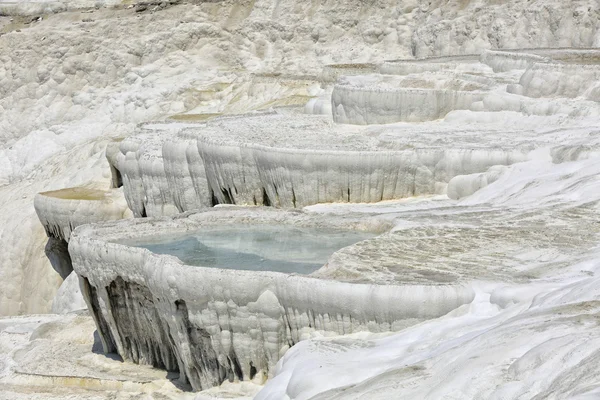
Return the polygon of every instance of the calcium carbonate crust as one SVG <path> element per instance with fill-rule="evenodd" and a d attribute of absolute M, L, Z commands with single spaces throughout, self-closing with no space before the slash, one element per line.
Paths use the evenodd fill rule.
<path fill-rule="evenodd" d="M 401 75 L 420 74 L 428 72 L 453 71 L 476 71 L 481 69 L 481 65 L 477 65 L 479 61 L 479 54 L 471 55 L 449 56 L 410 59 L 402 59 L 385 61 L 379 68 L 379 73 L 391 75 Z"/>
<path fill-rule="evenodd" d="M 337 202 L 374 202 L 420 195 L 444 193 L 449 180 L 457 175 L 483 172 L 493 165 L 507 165 L 528 159 L 527 150 L 519 149 L 468 150 L 463 148 L 420 148 L 389 150 L 390 143 L 365 134 L 364 128 L 335 125 L 327 117 L 271 113 L 239 116 L 220 117 L 204 124 L 148 124 L 145 132 L 121 141 L 118 154 L 109 156 L 109 161 L 122 182 L 129 207 L 137 217 L 171 215 L 217 204 L 260 205 L 294 208 L 320 203 Z"/>
<path fill-rule="evenodd" d="M 594 64 L 541 63 L 535 63 L 525 71 L 519 82 L 518 93 L 531 97 L 537 98 L 544 97 L 560 97 L 569 98 L 584 97 L 598 102 L 598 98 L 590 90 L 592 87 L 597 89 L 600 78 L 600 63 Z"/>
<path fill-rule="evenodd" d="M 128 210 L 121 190 L 102 191 L 83 188 L 69 188 L 59 190 L 40 193 L 34 197 L 34 206 L 39 219 L 44 227 L 49 238 L 54 238 L 68 242 L 72 231 L 78 226 L 101 221 L 122 219 L 127 216 Z"/>
<path fill-rule="evenodd" d="M 440 119 L 452 110 L 469 109 L 473 103 L 482 100 L 485 92 L 471 91 L 459 91 L 442 89 L 398 88 L 380 86 L 372 87 L 358 87 L 351 85 L 337 84 L 332 94 L 332 109 L 334 122 L 345 124 L 356 124 L 361 125 L 395 123 L 400 121 L 407 122 L 420 122 Z"/>
<path fill-rule="evenodd" d="M 86 307 L 79 288 L 77 275 L 73 273 L 73 268 L 71 258 L 68 252 L 68 244 L 72 231 L 78 226 L 96 222 L 117 220 L 130 217 L 131 212 L 128 208 L 121 189 L 115 189 L 107 191 L 78 187 L 40 193 L 34 197 L 34 207 L 38 217 L 44 228 L 48 239 L 45 249 L 45 253 L 53 268 L 60 276 L 64 280 L 53 299 L 51 311 L 60 314 L 82 309 Z"/>
<path fill-rule="evenodd" d="M 481 55 L 480 59 L 482 63 L 489 65 L 496 72 L 504 72 L 512 70 L 523 70 L 529 68 L 535 63 L 541 63 L 548 62 L 551 60 L 539 55 L 513 51 L 485 50 Z"/>
<path fill-rule="evenodd" d="M 96 322 L 106 352 L 117 351 L 124 359 L 180 372 L 181 379 L 189 381 L 196 390 L 218 385 L 225 380 L 254 380 L 261 383 L 272 374 L 273 367 L 288 348 L 316 333 L 327 335 L 346 334 L 364 330 L 375 332 L 395 331 L 423 320 L 437 317 L 473 300 L 474 292 L 465 283 L 449 284 L 397 284 L 393 285 L 355 284 L 280 273 L 225 270 L 187 266 L 174 257 L 154 254 L 147 250 L 119 244 L 123 239 L 161 234 L 181 234 L 198 229 L 205 224 L 278 223 L 358 229 L 380 232 L 390 226 L 380 220 L 367 218 L 358 220 L 334 218 L 325 222 L 320 218 L 302 213 L 265 209 L 248 210 L 229 207 L 196 214 L 185 214 L 176 218 L 144 221 L 112 222 L 101 225 L 87 225 L 77 229 L 69 244 L 75 270 L 80 277 L 83 294 Z"/>

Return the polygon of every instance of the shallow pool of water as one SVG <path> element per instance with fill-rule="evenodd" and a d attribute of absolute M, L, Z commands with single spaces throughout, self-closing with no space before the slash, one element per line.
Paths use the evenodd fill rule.
<path fill-rule="evenodd" d="M 329 229 L 303 228 L 281 225 L 256 225 L 254 226 L 210 227 L 184 237 L 163 239 L 153 239 L 144 243 L 129 243 L 134 246 L 146 248 L 157 254 L 167 254 L 175 256 L 188 265 L 228 269 L 264 271 L 274 271 L 287 273 L 310 274 L 325 264 L 330 255 L 341 248 L 377 235 L 366 232 L 333 230 Z"/>

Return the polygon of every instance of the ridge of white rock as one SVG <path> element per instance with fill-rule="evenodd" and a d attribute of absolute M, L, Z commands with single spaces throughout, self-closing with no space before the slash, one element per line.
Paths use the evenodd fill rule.
<path fill-rule="evenodd" d="M 501 165 L 493 166 L 485 172 L 466 175 L 460 175 L 456 176 L 449 181 L 447 189 L 447 194 L 449 198 L 457 200 L 469 196 L 482 188 L 483 188 L 499 179 L 508 167 Z"/>
<path fill-rule="evenodd" d="M 219 154 L 216 148 L 209 145 L 201 145 L 211 153 L 204 156 L 206 164 L 216 163 L 216 169 L 207 169 L 207 177 L 219 203 L 272 205 L 282 207 L 300 207 L 313 204 L 335 202 L 374 202 L 423 195 L 444 193 L 448 179 L 460 172 L 479 169 L 498 162 L 509 164 L 526 159 L 527 155 L 522 153 L 459 150 L 433 151 L 330 152 L 311 150 L 291 150 L 251 146 L 238 148 L 218 147 L 223 153 Z M 232 166 L 245 165 L 250 166 L 236 174 L 227 174 L 223 167 L 217 163 L 228 156 L 234 156 Z M 315 190 L 316 183 L 328 181 L 327 188 Z M 246 157 L 255 160 L 255 164 L 245 163 Z"/>
<path fill-rule="evenodd" d="M 341 76 L 364 75 L 376 72 L 379 68 L 377 64 L 369 63 L 365 63 L 361 64 L 357 63 L 358 64 L 332 64 L 323 66 L 319 79 L 322 85 L 335 83 Z"/>
<path fill-rule="evenodd" d="M 436 72 L 448 70 L 451 71 L 462 71 L 467 72 L 475 69 L 475 71 L 480 70 L 481 66 L 476 65 L 480 58 L 478 54 L 472 55 L 449 56 L 435 57 L 431 57 L 419 59 L 405 59 L 385 61 L 379 68 L 379 73 L 386 75 L 402 75 L 419 74 L 427 72 Z"/>
<path fill-rule="evenodd" d="M 128 205 L 136 217 L 164 215 L 173 215 L 177 213 L 201 208 L 211 205 L 211 199 L 205 177 L 204 166 L 197 147 L 195 134 L 187 134 L 182 130 L 187 127 L 204 126 L 204 123 L 182 122 L 167 122 L 165 123 L 150 123 L 140 127 L 141 132 L 113 145 L 108 160 L 113 172 L 113 181 L 122 185 Z"/>
<path fill-rule="evenodd" d="M 504 49 L 503 51 L 532 54 L 547 58 L 553 61 L 562 63 L 583 64 L 597 64 L 600 59 L 600 48 L 596 47 L 553 47 L 541 48 L 508 49 Z"/>
<path fill-rule="evenodd" d="M 77 226 L 100 221 L 117 220 L 129 217 L 132 213 L 127 207 L 121 188 L 105 191 L 80 187 L 76 187 L 38 193 L 33 201 L 36 213 L 45 230 L 48 240 L 45 248 L 45 252 L 53 268 L 64 280 L 53 299 L 51 311 L 60 314 L 87 308 L 80 291 L 77 276 L 73 271 L 72 261 L 68 251 L 68 243 L 72 232 Z"/>
<path fill-rule="evenodd" d="M 112 168 L 117 171 L 123 182 L 125 196 L 135 217 L 170 215 L 217 204 L 268 205 L 283 207 L 297 207 L 326 202 L 370 202 L 445 192 L 446 185 L 453 176 L 485 171 L 493 165 L 507 165 L 528 159 L 529 149 L 468 149 L 463 146 L 452 148 L 395 149 L 393 144 L 363 134 L 364 128 L 335 125 L 326 117 L 297 115 L 283 112 L 223 117 L 198 124 L 186 123 L 147 124 L 139 135 L 122 140 Z M 320 188 L 318 182 L 326 182 L 328 187 Z"/>
<path fill-rule="evenodd" d="M 508 272 L 505 268 L 517 268 L 521 273 L 508 275 L 532 280 L 524 285 L 518 282 L 496 284 L 491 281 L 474 283 L 476 298 L 472 303 L 441 318 L 410 327 L 397 334 L 384 337 L 369 334 L 330 338 L 315 338 L 300 343 L 289 351 L 278 364 L 276 375 L 256 398 L 265 399 L 315 398 L 320 399 L 384 399 L 406 397 L 429 399 L 463 396 L 474 399 L 539 397 L 558 398 L 595 398 L 598 392 L 597 368 L 594 364 L 598 357 L 597 324 L 593 322 L 598 311 L 598 215 L 600 158 L 594 157 L 556 165 L 549 160 L 537 160 L 513 165 L 499 180 L 457 203 L 424 199 L 412 202 L 370 205 L 338 205 L 340 214 L 358 210 L 369 215 L 378 211 L 399 221 L 395 233 L 405 237 L 400 242 L 408 251 L 407 257 L 428 265 L 443 265 L 477 269 L 482 263 L 493 267 L 500 273 Z M 322 205 L 310 207 L 311 212 L 328 213 L 335 206 Z M 411 246 L 410 237 L 419 237 L 418 245 Z"/>
<path fill-rule="evenodd" d="M 547 63 L 564 63 L 584 65 L 588 64 L 597 64 L 600 57 L 600 50 L 597 48 L 532 48 L 528 49 L 498 49 L 494 50 L 488 49 L 483 51 L 479 60 L 493 68 L 494 72 L 503 72 L 511 70 L 523 70 L 531 68 L 534 64 Z"/>
<path fill-rule="evenodd" d="M 162 147 L 162 154 L 166 176 L 170 193 L 172 194 L 174 203 L 179 212 L 183 212 L 198 209 L 212 205 L 212 200 L 206 179 L 203 161 L 198 150 L 197 140 L 197 136 L 194 132 L 188 135 L 182 132 L 164 143 Z"/>
<path fill-rule="evenodd" d="M 597 83 L 600 79 L 600 64 L 570 64 L 548 63 L 540 64 L 536 63 L 526 70 L 520 79 L 519 84 L 522 88 L 521 93 L 526 96 L 531 97 L 556 97 L 573 98 L 584 96 L 590 92 L 590 88 L 595 86 L 597 89 Z M 591 100 L 598 101 L 595 95 L 587 96 Z"/>
<path fill-rule="evenodd" d="M 412 17 L 419 21 L 419 16 L 428 16 L 427 21 L 415 27 L 411 37 L 411 44 L 414 56 L 419 57 L 465 54 L 471 54 L 485 48 L 496 49 L 524 49 L 536 47 L 599 47 L 597 8 L 593 1 L 584 1 L 576 4 L 570 4 L 573 8 L 570 13 L 565 13 L 561 7 L 547 1 L 537 0 L 531 1 L 518 0 L 499 4 L 485 2 L 471 1 L 467 3 L 435 1 L 431 3 L 415 5 Z"/>
<path fill-rule="evenodd" d="M 337 84 L 332 94 L 332 109 L 334 121 L 338 123 L 363 125 L 392 123 L 401 121 L 406 122 L 420 122 L 438 119 L 443 117 L 452 110 L 469 109 L 473 103 L 483 100 L 484 93 L 438 89 L 404 88 L 393 89 L 392 87 L 385 88 L 375 87 L 371 88 L 355 87 L 351 85 Z"/>
<path fill-rule="evenodd" d="M 71 233 L 77 226 L 101 221 L 122 219 L 127 217 L 129 211 L 121 190 L 115 190 L 105 191 L 80 187 L 75 187 L 40 193 L 34 197 L 34 206 L 39 219 L 46 231 L 48 237 L 62 240 L 68 243 Z"/>
<path fill-rule="evenodd" d="M 551 59 L 535 54 L 530 54 L 522 52 L 501 51 L 485 50 L 481 55 L 481 62 L 490 66 L 496 72 L 504 72 L 512 70 L 522 70 L 530 68 L 533 64 L 549 62 Z"/>

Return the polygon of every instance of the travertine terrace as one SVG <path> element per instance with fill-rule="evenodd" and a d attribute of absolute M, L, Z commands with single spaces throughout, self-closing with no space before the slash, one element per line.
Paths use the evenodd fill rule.
<path fill-rule="evenodd" d="M 593 249 L 597 236 L 596 228 L 582 228 L 593 215 L 582 210 L 585 219 L 573 229 L 540 227 L 546 217 L 537 214 L 524 219 L 518 213 L 481 207 L 474 216 L 453 211 L 450 226 L 436 226 L 419 216 L 411 217 L 399 206 L 393 217 L 412 220 L 409 228 L 396 227 L 388 218 L 328 216 L 319 226 L 334 225 L 379 231 L 381 235 L 335 252 L 323 267 L 306 278 L 273 272 L 230 271 L 193 267 L 169 257 L 119 243 L 162 233 L 175 236 L 208 226 L 276 223 L 310 225 L 324 216 L 256 208 L 227 208 L 190 214 L 192 210 L 222 204 L 295 208 L 325 203 L 367 203 L 436 195 L 467 199 L 487 187 L 507 180 L 515 167 L 545 159 L 556 165 L 595 158 L 595 142 L 588 139 L 586 131 L 559 124 L 547 133 L 536 128 L 537 108 L 546 102 L 569 108 L 570 91 L 585 91 L 578 80 L 551 99 L 531 91 L 534 72 L 542 68 L 562 73 L 567 67 L 594 71 L 595 64 L 567 64 L 549 59 L 553 52 L 546 49 L 544 57 L 523 52 L 485 52 L 479 62 L 471 56 L 420 61 L 426 66 L 440 65 L 421 74 L 369 75 L 338 78 L 331 97 L 333 116 L 301 114 L 289 107 L 247 115 L 217 116 L 205 121 L 150 123 L 139 126 L 137 134 L 111 144 L 107 152 L 114 187 L 121 187 L 135 217 L 182 215 L 162 222 L 123 222 L 78 229 L 69 250 L 83 287 L 83 294 L 96 321 L 106 352 L 116 351 L 128 360 L 180 372 L 180 379 L 200 391 L 228 380 L 261 382 L 274 377 L 275 364 L 289 348 L 315 332 L 326 336 L 364 332 L 401 331 L 424 320 L 434 319 L 475 301 L 482 285 L 491 285 L 490 304 L 502 309 L 527 297 L 514 288 L 553 278 L 569 268 L 570 262 Z M 394 110 L 402 121 L 404 106 L 419 121 L 433 120 L 428 126 L 404 124 L 369 127 L 340 124 L 340 109 L 348 110 L 348 98 L 342 88 L 350 83 L 373 110 Z M 496 132 L 493 120 L 505 117 L 502 102 L 527 104 L 516 118 L 523 121 Z M 473 131 L 451 121 L 482 116 L 488 131 Z M 463 97 L 462 104 L 434 101 L 418 93 Z M 553 210 L 556 219 L 570 225 L 572 211 L 566 206 Z M 568 262 L 561 257 L 531 258 L 530 253 L 571 254 Z M 592 102 L 579 118 L 583 121 L 595 114 L 598 106 Z M 486 135 L 483 146 L 472 144 L 475 134 Z M 396 101 L 396 90 L 406 90 L 407 101 Z M 521 95 L 545 99 L 537 103 L 515 93 L 522 86 Z M 411 100 L 436 109 L 430 114 Z M 434 121 L 445 115 L 446 128 Z M 554 118 L 552 107 L 543 117 Z M 464 97 L 467 89 L 477 96 Z M 379 115 L 365 110 L 363 115 Z M 473 222 L 484 216 L 486 222 Z"/>
<path fill-rule="evenodd" d="M 399 273 L 397 282 L 376 284 L 344 283 L 343 279 L 325 280 L 273 272 L 223 270 L 185 265 L 172 257 L 121 244 L 126 239 L 138 240 L 149 235 L 179 235 L 209 226 L 277 224 L 382 231 L 390 226 L 380 220 L 333 218 L 326 222 L 302 213 L 253 209 L 221 209 L 187 216 L 181 219 L 149 224 L 144 223 L 105 225 L 106 230 L 80 229 L 70 248 L 76 270 L 82 280 L 84 294 L 96 320 L 106 352 L 117 351 L 126 359 L 180 372 L 182 381 L 189 381 L 195 390 L 205 389 L 228 380 L 256 380 L 262 383 L 271 374 L 276 363 L 288 348 L 318 332 L 325 335 L 346 334 L 364 330 L 375 332 L 396 331 L 420 321 L 443 315 L 462 304 L 471 302 L 475 293 L 461 282 L 448 282 L 442 273 L 438 279 L 433 273 L 424 280 L 403 279 Z M 428 298 L 428 307 L 421 305 Z"/>
<path fill-rule="evenodd" d="M 598 307 L 600 167 L 600 16 L 594 0 L 566 4 L 557 0 L 370 3 L 347 1 L 301 3 L 286 1 L 160 2 L 0 1 L 0 281 L 0 359 L 0 397 L 10 399 L 98 398 L 241 399 L 455 399 L 596 398 L 600 392 Z"/>

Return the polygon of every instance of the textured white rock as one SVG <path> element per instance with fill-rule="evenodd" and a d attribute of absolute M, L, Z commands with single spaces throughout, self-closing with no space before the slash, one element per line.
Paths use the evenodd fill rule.
<path fill-rule="evenodd" d="M 89 225 L 78 229 L 69 245 L 76 273 L 82 277 L 86 300 L 96 319 L 106 351 L 116 350 L 126 359 L 180 370 L 196 389 L 216 385 L 226 379 L 255 379 L 261 382 L 268 377 L 276 362 L 291 345 L 310 337 L 314 331 L 326 335 L 349 333 L 364 330 L 379 332 L 399 329 L 425 319 L 444 314 L 472 300 L 473 293 L 468 285 L 440 283 L 433 278 L 428 282 L 413 283 L 410 279 L 402 285 L 402 277 L 395 285 L 355 284 L 270 272 L 237 271 L 185 266 L 174 257 L 152 254 L 147 250 L 118 244 L 119 240 L 155 235 L 157 230 L 165 234 L 175 234 L 201 228 L 205 224 L 272 223 L 291 223 L 303 226 L 336 226 L 382 230 L 386 225 L 376 220 L 333 219 L 326 222 L 301 213 L 270 210 L 223 209 L 192 215 L 185 218 L 128 224 Z"/>
<path fill-rule="evenodd" d="M 479 55 L 465 55 L 463 56 L 455 56 L 433 57 L 418 59 L 407 59 L 387 61 L 380 66 L 379 71 L 381 74 L 400 75 L 420 74 L 428 72 L 453 71 L 457 71 L 466 72 L 470 71 L 474 72 L 479 71 L 485 66 L 478 64 Z"/>
<path fill-rule="evenodd" d="M 324 115 L 328 116 L 332 116 L 331 97 L 331 89 L 323 94 L 316 98 L 309 100 L 306 104 L 304 108 L 304 112 L 308 114 Z"/>
<path fill-rule="evenodd" d="M 68 242 L 73 229 L 80 225 L 101 221 L 121 219 L 127 217 L 128 209 L 121 190 L 104 191 L 84 188 L 67 188 L 54 191 L 39 193 L 34 200 L 34 206 L 39 219 L 46 231 L 48 237 L 59 239 Z"/>
<path fill-rule="evenodd" d="M 215 175 L 207 169 L 207 176 L 212 187 L 226 194 L 222 196 L 216 195 L 219 202 L 238 204 L 265 204 L 286 207 L 299 207 L 312 204 L 332 202 L 374 202 L 429 194 L 444 193 L 445 185 L 450 178 L 465 171 L 481 170 L 498 162 L 510 164 L 526 158 L 526 154 L 512 154 L 501 151 L 497 152 L 459 151 L 352 152 L 294 151 L 283 149 L 254 148 L 250 147 L 229 148 L 220 145 L 219 149 L 234 158 L 242 148 L 244 152 L 232 164 L 236 166 L 242 165 L 248 168 L 229 175 L 222 173 L 223 166 L 215 167 Z M 211 157 L 205 156 L 205 164 L 214 163 L 213 154 L 217 152 L 212 148 Z M 256 159 L 256 164 L 243 164 L 244 159 Z M 320 187 L 317 182 L 328 182 L 327 187 Z M 235 188 L 236 193 L 228 192 L 227 188 Z M 261 188 L 266 194 L 266 201 L 261 195 Z M 227 156 L 223 155 L 218 160 L 222 160 Z"/>
<path fill-rule="evenodd" d="M 600 60 L 600 49 L 597 47 L 550 47 L 546 48 L 529 48 L 521 50 L 512 50 L 518 52 L 538 55 L 556 62 L 575 64 L 597 64 Z"/>
<path fill-rule="evenodd" d="M 221 117 L 202 124 L 163 124 L 147 125 L 148 131 L 126 139 L 120 145 L 116 169 L 120 170 L 128 203 L 136 216 L 157 216 L 197 209 L 214 203 L 297 207 L 324 202 L 370 202 L 408 197 L 415 195 L 443 193 L 449 180 L 457 175 L 486 171 L 491 165 L 507 165 L 527 159 L 528 150 L 471 150 L 461 144 L 447 149 L 426 147 L 422 149 L 389 150 L 405 146 L 394 141 L 383 140 L 364 134 L 364 128 L 335 125 L 328 118 L 280 113 L 266 113 L 241 116 Z M 318 183 L 328 181 L 326 188 Z"/>
<path fill-rule="evenodd" d="M 478 190 L 498 180 L 502 174 L 506 171 L 507 167 L 502 165 L 498 166 L 493 166 L 485 172 L 466 175 L 460 175 L 456 176 L 449 181 L 447 189 L 447 194 L 450 199 L 458 199 L 469 196 Z"/>
<path fill-rule="evenodd" d="M 48 242 L 46 233 L 37 215 L 33 204 L 36 193 L 77 185 L 91 185 L 96 188 L 108 188 L 108 181 L 103 172 L 107 172 L 103 149 L 105 141 L 93 142 L 75 145 L 65 152 L 54 155 L 37 166 L 35 170 L 29 175 L 27 180 L 0 187 L 0 232 L 0 237 L 3 243 L 0 253 L 0 279 L 5 283 L 0 291 L 0 314 L 9 315 L 32 313 L 49 312 L 55 294 L 62 281 L 61 277 L 54 269 L 45 254 L 45 248 Z"/>
<path fill-rule="evenodd" d="M 536 0 L 532 1 L 518 0 L 493 4 L 487 1 L 447 2 L 439 0 L 424 4 L 413 4 L 412 20 L 422 22 L 414 28 L 411 40 L 414 55 L 420 58 L 435 55 L 472 54 L 483 48 L 500 49 L 523 49 L 539 47 L 598 47 L 599 43 L 597 9 L 595 1 L 591 0 L 578 3 L 557 3 L 546 0 Z M 566 13 L 565 7 L 574 7 Z M 425 22 L 420 19 L 425 16 L 429 17 Z"/>
<path fill-rule="evenodd" d="M 545 64 L 535 64 L 524 73 L 519 82 L 522 87 L 522 94 L 531 97 L 562 97 L 573 98 L 585 95 L 600 79 L 600 63 L 596 64 L 566 64 L 549 63 Z"/>
<path fill-rule="evenodd" d="M 58 290 L 52 304 L 51 312 L 57 314 L 64 314 L 75 311 L 81 310 L 85 310 L 87 306 L 81 292 L 79 284 L 79 278 L 75 272 L 71 272 L 61 285 Z"/>
<path fill-rule="evenodd" d="M 565 2 L 560 0 L 440 2 L 365 3 L 356 1 L 299 2 L 259 0 L 253 3 L 225 2 L 175 6 L 155 12 L 137 13 L 132 10 L 93 9 L 93 13 L 48 14 L 26 26 L 0 18 L 0 186 L 0 282 L 0 313 L 47 312 L 58 280 L 43 255 L 45 236 L 32 207 L 33 193 L 93 183 L 95 187 L 106 187 L 108 177 L 97 157 L 104 145 L 99 137 L 130 134 L 135 123 L 171 115 L 238 112 L 305 101 L 319 80 L 283 79 L 279 73 L 317 76 L 325 64 L 355 62 L 378 63 L 386 59 L 445 54 L 474 54 L 485 48 L 521 48 L 537 46 L 600 46 L 596 0 Z M 598 257 L 584 260 L 562 250 L 551 254 L 524 251 L 512 261 L 521 266 L 524 260 L 545 260 L 552 256 L 582 263 L 558 270 L 548 284 L 554 289 L 572 279 L 582 279 L 579 285 L 541 293 L 532 310 L 514 318 L 512 313 L 475 326 L 472 319 L 490 319 L 498 304 L 524 303 L 541 288 L 528 284 L 515 295 L 513 289 L 491 291 L 490 302 L 478 301 L 471 306 L 491 311 L 468 313 L 467 318 L 453 321 L 456 336 L 438 320 L 418 331 L 410 331 L 380 352 L 371 348 L 344 358 L 336 345 L 349 339 L 335 339 L 331 357 L 313 364 L 300 357 L 296 373 L 286 369 L 281 376 L 292 376 L 290 389 L 274 393 L 274 398 L 310 396 L 302 389 L 317 391 L 324 380 L 329 385 L 354 385 L 368 374 L 392 367 L 391 379 L 375 377 L 341 393 L 325 393 L 323 397 L 418 398 L 464 398 L 597 397 L 597 330 L 593 321 L 596 281 L 589 277 Z M 576 82 L 576 69 L 548 82 L 551 98 L 523 97 L 525 86 L 517 86 L 507 73 L 500 79 L 512 94 L 499 87 L 467 111 L 452 111 L 443 121 L 386 129 L 388 135 L 405 138 L 388 143 L 390 150 L 457 148 L 522 152 L 546 146 L 544 167 L 530 163 L 511 167 L 501 179 L 460 201 L 461 207 L 476 216 L 461 223 L 473 225 L 492 216 L 481 212 L 482 200 L 507 199 L 498 208 L 571 202 L 581 206 L 568 211 L 574 218 L 557 220 L 557 210 L 528 208 L 516 221 L 547 215 L 536 222 L 554 235 L 559 223 L 573 235 L 595 232 L 594 208 L 598 191 L 594 176 L 573 166 L 599 174 L 592 161 L 599 154 L 596 131 L 600 89 L 592 75 L 588 86 Z M 153 212 L 160 214 L 182 209 L 190 195 L 173 192 L 175 179 L 188 180 L 178 151 L 173 181 L 150 163 L 143 166 L 154 181 L 147 184 Z M 422 364 L 408 366 L 407 354 L 399 354 L 397 366 L 384 362 L 405 342 L 414 350 L 428 349 Z M 412 210 L 429 218 L 411 223 L 442 225 L 454 222 L 454 216 L 437 209 Z M 514 246 L 530 242 L 491 241 L 490 251 L 513 254 Z M 27 2 L 18 2 L 21 14 L 56 10 Z M 28 387 L 22 397 L 50 397 Z M 552 174 L 554 187 L 540 186 L 540 179 Z M 571 161 L 553 172 L 551 162 Z M 561 59 L 538 52 L 534 53 L 568 64 L 573 60 Z M 322 102 L 311 110 L 325 113 L 328 107 Z M 382 127 L 374 127 L 367 133 L 378 138 Z M 560 99 L 563 82 L 571 99 Z M 536 82 L 532 92 L 543 92 L 544 83 Z M 570 175 L 586 178 L 582 181 L 563 181 Z M 338 361 L 344 368 L 322 371 Z M 62 362 L 39 364 L 57 369 Z M 389 214 L 389 205 L 383 204 L 379 210 Z M 562 236 L 558 243 L 577 241 Z M 411 392 L 399 390 L 399 386 L 415 388 Z M 159 151 L 152 151 L 151 158 L 161 158 Z M 431 378 L 421 381 L 419 370 Z M 269 303 L 268 298 L 261 300 L 261 308 Z M 108 382 L 118 388 L 128 384 Z M 370 209 L 364 203 L 355 209 Z"/>
<path fill-rule="evenodd" d="M 227 120 L 212 127 L 210 123 L 198 138 L 198 147 L 203 158 L 208 182 L 219 203 L 247 204 L 262 204 L 286 207 L 299 207 L 312 204 L 331 202 L 372 202 L 427 194 L 444 193 L 446 185 L 451 178 L 461 174 L 487 170 L 490 166 L 500 164 L 506 165 L 527 159 L 527 153 L 522 151 L 447 149 L 420 149 L 397 151 L 378 149 L 382 144 L 370 137 L 357 134 L 356 130 L 331 126 L 327 121 L 312 117 L 294 118 L 284 115 L 267 115 L 269 116 Z M 264 125 L 269 125 L 269 130 L 292 133 L 302 126 L 303 134 L 295 139 L 272 135 L 260 137 Z M 319 150 L 324 147 L 331 150 Z M 263 142 L 271 144 L 266 147 Z"/>
<path fill-rule="evenodd" d="M 337 64 L 325 65 L 322 70 L 321 74 L 319 78 L 321 82 L 327 84 L 335 83 L 339 78 L 343 76 L 360 75 L 364 75 L 378 71 L 378 66 L 375 64 L 370 64 L 366 63 L 364 64 Z"/>
<path fill-rule="evenodd" d="M 536 54 L 532 54 L 524 52 L 506 51 L 499 51 L 485 50 L 481 55 L 481 62 L 490 66 L 494 72 L 503 72 L 513 70 L 524 70 L 531 67 L 534 63 L 542 63 L 549 62 L 550 59 Z"/>
<path fill-rule="evenodd" d="M 130 135 L 137 123 L 184 113 L 241 113 L 273 105 L 282 97 L 313 95 L 305 81 L 291 80 L 289 86 L 277 74 L 313 75 L 316 86 L 323 65 L 361 62 L 377 64 L 387 60 L 453 54 L 476 54 L 485 48 L 529 48 L 537 46 L 598 46 L 600 42 L 595 0 L 572 3 L 557 0 L 515 1 L 494 4 L 479 0 L 467 3 L 455 2 L 363 4 L 357 0 L 310 3 L 257 1 L 251 4 L 230 2 L 171 5 L 163 9 L 138 13 L 126 7 L 102 7 L 112 2 L 59 1 L 55 2 L 2 1 L 2 12 L 12 9 L 30 19 L 0 17 L 0 184 L 4 185 L 0 192 L 1 279 L 12 284 L 0 292 L 0 314 L 47 311 L 59 281 L 43 254 L 46 241 L 33 210 L 31 197 L 38 192 L 93 183 L 105 188 L 104 163 L 92 163 L 92 155 L 100 152 L 103 138 Z M 263 73 L 264 78 L 254 86 L 250 73 Z"/>
<path fill-rule="evenodd" d="M 473 103 L 471 109 L 474 111 L 489 111 L 493 112 L 506 111 L 512 111 L 526 115 L 549 116 L 563 115 L 568 118 L 575 117 L 597 117 L 600 113 L 600 104 L 594 101 L 589 101 L 585 99 L 573 99 L 558 97 L 535 99 L 524 96 L 523 86 L 519 85 L 515 85 L 507 87 L 507 92 L 493 92 L 485 96 L 481 102 Z M 592 81 L 586 86 L 591 89 L 595 82 Z"/>
<path fill-rule="evenodd" d="M 52 266 L 64 280 L 57 292 L 52 303 L 51 312 L 60 314 L 86 308 L 79 289 L 78 278 L 73 272 L 73 268 L 67 246 L 71 233 L 77 226 L 89 223 L 111 220 L 116 220 L 129 217 L 131 213 L 127 206 L 121 189 L 114 189 L 110 191 L 105 191 L 83 188 L 69 188 L 55 191 L 45 192 L 37 194 L 34 200 L 34 205 L 37 215 L 45 230 L 48 237 L 45 252 Z"/>
<path fill-rule="evenodd" d="M 206 182 L 203 164 L 196 145 L 196 134 L 187 135 L 182 129 L 195 126 L 204 127 L 203 123 L 154 123 L 143 125 L 137 134 L 120 141 L 118 151 L 113 148 L 109 161 L 112 168 L 121 180 L 127 204 L 136 217 L 170 215 L 212 205 Z"/>
<path fill-rule="evenodd" d="M 50 0 L 22 1 L 4 0 L 0 2 L 0 11 L 3 15 L 18 16 L 37 16 L 45 14 L 59 13 L 69 10 L 88 9 L 94 7 L 114 6 L 120 4 L 114 0 Z"/>
<path fill-rule="evenodd" d="M 338 123 L 366 125 L 371 124 L 384 124 L 402 121 L 409 122 L 420 122 L 438 119 L 443 117 L 452 110 L 469 109 L 473 103 L 483 99 L 484 93 L 476 91 L 453 90 L 447 89 L 424 89 L 396 87 L 393 81 L 385 80 L 381 82 L 368 82 L 364 85 L 359 80 L 341 82 L 335 85 L 332 95 L 332 109 L 334 121 Z"/>
<path fill-rule="evenodd" d="M 169 190 L 173 197 L 174 202 L 179 212 L 195 210 L 212 205 L 212 200 L 206 179 L 203 161 L 199 153 L 197 143 L 197 135 L 193 133 L 187 136 L 183 132 L 166 141 L 162 147 L 162 154 L 166 178 L 168 183 Z"/>
<path fill-rule="evenodd" d="M 62 400 L 67 399 L 90 400 L 105 400 L 109 398 L 128 400 L 143 398 L 151 400 L 194 400 L 197 394 L 186 392 L 185 388 L 177 387 L 163 371 L 129 363 L 124 363 L 115 355 L 102 354 L 95 333 L 96 328 L 91 316 L 80 312 L 66 315 L 49 314 L 24 316 L 0 319 L 0 397 L 4 400 Z M 248 400 L 254 391 L 251 383 L 246 383 L 246 391 L 232 387 L 213 391 L 218 397 L 226 396 L 229 388 L 230 393 L 239 393 L 239 400 Z M 206 400 L 201 393 L 197 399 Z"/>
<path fill-rule="evenodd" d="M 441 265 L 476 269 L 483 265 L 503 274 L 509 265 L 523 273 L 507 275 L 534 280 L 526 284 L 475 284 L 476 298 L 472 303 L 443 317 L 409 328 L 391 336 L 363 335 L 328 338 L 316 338 L 300 343 L 289 351 L 278 364 L 276 374 L 256 399 L 289 399 L 312 398 L 320 399 L 461 398 L 484 399 L 560 398 L 595 398 L 598 392 L 597 361 L 600 343 L 596 340 L 598 328 L 593 319 L 598 310 L 598 249 L 596 245 L 600 232 L 596 226 L 600 183 L 600 158 L 595 157 L 556 165 L 550 160 L 537 160 L 512 166 L 500 180 L 452 206 L 446 201 L 424 199 L 420 201 L 360 206 L 368 215 L 378 212 L 397 216 L 398 225 L 395 233 L 402 236 L 407 255 L 417 263 Z M 357 210 L 359 205 L 338 205 L 340 214 Z M 327 212 L 329 206 L 322 205 L 319 212 Z"/>

